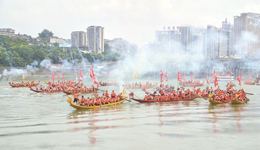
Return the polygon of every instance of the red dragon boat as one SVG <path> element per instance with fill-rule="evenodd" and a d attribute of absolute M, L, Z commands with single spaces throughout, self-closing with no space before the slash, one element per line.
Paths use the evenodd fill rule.
<path fill-rule="evenodd" d="M 14 88 L 18 88 L 29 87 L 37 86 L 39 83 L 40 82 L 32 81 L 25 81 L 17 82 L 11 81 L 13 82 L 9 82 L 9 85 Z"/>
<path fill-rule="evenodd" d="M 191 101 L 197 98 L 200 98 L 200 96 L 194 94 L 192 95 L 180 97 L 172 95 L 152 95 L 154 94 L 147 95 L 142 99 L 140 99 L 134 98 L 134 94 L 132 93 L 130 93 L 129 96 L 129 98 L 140 103 L 149 103 L 166 102 L 183 101 Z"/>
<path fill-rule="evenodd" d="M 98 89 L 93 87 L 88 88 L 84 86 L 84 87 L 69 88 L 65 88 L 64 87 L 63 92 L 68 95 L 72 95 L 74 93 L 79 93 L 83 94 L 94 93 L 98 91 Z"/>
<path fill-rule="evenodd" d="M 190 80 L 186 81 L 181 81 L 180 84 L 181 86 L 186 87 L 197 87 L 205 85 L 203 84 L 205 83 L 195 80 Z"/>
<path fill-rule="evenodd" d="M 246 97 L 246 93 L 242 90 L 239 90 L 232 93 L 227 92 L 222 90 L 217 90 L 219 91 L 209 94 L 208 101 L 209 99 L 210 104 L 216 105 L 217 104 L 244 104 L 248 102 L 250 100 Z"/>
<path fill-rule="evenodd" d="M 127 98 L 124 91 L 119 94 L 119 95 L 112 97 L 103 97 L 105 96 L 99 97 L 99 96 L 95 98 L 91 98 L 83 99 L 85 100 L 80 99 L 76 102 L 74 101 L 72 97 L 68 97 L 67 100 L 67 101 L 70 105 L 72 107 L 76 109 L 82 110 L 88 110 L 100 108 L 107 107 L 115 106 L 123 103 Z"/>

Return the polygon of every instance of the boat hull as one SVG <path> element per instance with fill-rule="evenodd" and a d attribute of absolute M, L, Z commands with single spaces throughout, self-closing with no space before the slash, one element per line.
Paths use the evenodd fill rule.
<path fill-rule="evenodd" d="M 131 99 L 140 103 L 154 103 L 169 102 L 184 101 L 191 101 L 199 97 L 193 97 L 193 98 L 179 99 L 180 100 L 175 99 L 165 100 L 145 100 L 141 99 L 131 98 Z"/>
<path fill-rule="evenodd" d="M 231 101 L 231 104 L 244 104 L 248 102 L 250 100 L 247 98 L 243 100 L 235 99 Z"/>
<path fill-rule="evenodd" d="M 126 97 L 121 97 L 120 100 L 114 103 L 102 104 L 101 105 L 87 106 L 77 105 L 79 104 L 74 103 L 72 97 L 68 97 L 67 100 L 67 101 L 70 105 L 72 107 L 79 110 L 88 110 L 101 108 L 105 107 L 109 107 L 118 105 L 123 103 L 126 99 Z"/>
<path fill-rule="evenodd" d="M 208 99 L 210 103 L 211 104 L 215 105 L 220 104 L 225 104 L 229 103 L 234 104 L 244 104 L 248 102 L 250 100 L 246 97 L 244 100 L 240 100 L 237 98 L 235 98 L 229 101 L 216 100 L 212 97 L 209 97 Z"/>

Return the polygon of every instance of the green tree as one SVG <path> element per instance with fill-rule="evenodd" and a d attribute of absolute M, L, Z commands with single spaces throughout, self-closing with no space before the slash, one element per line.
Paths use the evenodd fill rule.
<path fill-rule="evenodd" d="M 8 59 L 8 55 L 6 49 L 0 45 L 0 65 L 2 66 L 6 66 L 10 65 Z"/>
<path fill-rule="evenodd" d="M 45 29 L 40 33 L 38 35 L 39 39 L 45 43 L 49 42 L 50 38 L 53 37 L 53 33 L 50 31 L 46 29 Z"/>

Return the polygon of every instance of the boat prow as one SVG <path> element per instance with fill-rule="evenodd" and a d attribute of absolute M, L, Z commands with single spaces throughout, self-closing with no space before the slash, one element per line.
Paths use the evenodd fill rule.
<path fill-rule="evenodd" d="M 245 99 L 241 100 L 238 99 L 238 98 L 231 101 L 232 104 L 245 104 L 250 100 L 246 97 Z"/>
<path fill-rule="evenodd" d="M 67 100 L 67 101 L 70 105 L 72 107 L 79 110 L 88 110 L 95 109 L 103 107 L 109 107 L 118 105 L 123 103 L 127 98 L 127 97 L 123 95 L 119 97 L 120 99 L 116 102 L 104 104 L 96 105 L 87 106 L 83 105 L 80 105 L 74 102 L 73 103 L 73 99 L 72 97 L 68 97 Z"/>
<path fill-rule="evenodd" d="M 140 103 L 154 103 L 159 101 L 149 100 L 145 100 L 133 98 L 130 98 L 133 100 Z"/>
<path fill-rule="evenodd" d="M 31 87 L 30 86 L 30 90 L 34 92 L 39 93 L 44 92 L 41 90 L 37 90 Z"/>

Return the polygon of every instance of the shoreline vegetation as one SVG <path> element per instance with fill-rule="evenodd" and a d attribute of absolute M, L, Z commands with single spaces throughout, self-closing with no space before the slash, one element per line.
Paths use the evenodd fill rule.
<path fill-rule="evenodd" d="M 105 40 L 105 52 L 101 53 L 90 52 L 86 50 L 80 50 L 76 48 L 66 47 L 59 47 L 57 43 L 52 44 L 48 42 L 48 39 L 54 35 L 49 30 L 46 34 L 46 30 L 43 30 L 37 38 L 30 38 L 30 40 L 25 39 L 17 37 L 11 37 L 3 35 L 0 35 L 0 68 L 6 67 L 9 68 L 14 67 L 18 67 L 22 68 L 28 66 L 26 65 L 31 65 L 35 67 L 40 67 L 40 63 L 44 60 L 50 60 L 52 64 L 62 64 L 64 60 L 65 60 L 74 65 L 82 62 L 83 58 L 85 62 L 91 63 L 98 62 L 115 62 L 124 58 L 124 49 L 129 47 L 134 48 L 136 47 L 130 44 L 126 41 L 122 39 Z M 118 41 L 121 47 L 116 47 L 113 45 L 118 45 Z"/>

